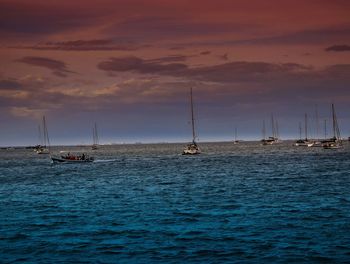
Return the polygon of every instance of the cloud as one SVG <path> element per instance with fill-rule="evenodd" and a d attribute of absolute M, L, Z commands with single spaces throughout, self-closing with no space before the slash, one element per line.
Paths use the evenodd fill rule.
<path fill-rule="evenodd" d="M 44 111 L 39 109 L 33 109 L 26 107 L 17 107 L 15 106 L 10 108 L 10 112 L 13 116 L 18 117 L 29 117 L 33 118 L 38 119 L 44 114 Z"/>
<path fill-rule="evenodd" d="M 217 56 L 220 58 L 220 59 L 225 61 L 229 60 L 228 55 L 228 53 L 226 53 L 222 55 Z"/>
<path fill-rule="evenodd" d="M 330 46 L 325 49 L 325 51 L 332 51 L 339 52 L 350 51 L 350 45 L 332 45 L 334 46 Z"/>
<path fill-rule="evenodd" d="M 35 35 L 45 35 L 72 29 L 73 28 L 79 28 L 93 25 L 97 15 L 85 8 L 72 8 L 72 6 L 55 3 L 41 2 L 34 1 L 30 2 L 25 1 L 0 1 L 0 31 L 10 34 Z"/>
<path fill-rule="evenodd" d="M 22 88 L 21 84 L 14 79 L 13 80 L 9 79 L 5 80 L 0 80 L 0 91 L 3 90 L 18 90 Z"/>
<path fill-rule="evenodd" d="M 101 62 L 97 65 L 98 69 L 103 70 L 108 72 L 112 71 L 121 72 L 125 72 L 129 71 L 142 73 L 145 74 L 165 74 L 172 75 L 176 72 L 182 71 L 188 67 L 184 64 L 180 63 L 175 63 L 163 64 L 162 62 L 169 60 L 169 57 L 156 59 L 147 61 L 137 57 L 131 56 L 129 57 L 110 58 L 108 61 Z"/>
<path fill-rule="evenodd" d="M 121 43 L 116 42 L 111 39 L 95 39 L 91 40 L 78 40 L 58 42 L 51 42 L 41 43 L 34 45 L 23 45 L 11 46 L 8 48 L 21 49 L 44 50 L 51 50 L 74 51 L 110 51 L 114 50 L 125 51 L 132 51 L 137 50 L 143 48 L 150 47 L 150 45 L 137 45 L 133 43 L 129 42 L 119 42 Z"/>
<path fill-rule="evenodd" d="M 34 66 L 36 66 L 46 68 L 52 70 L 53 74 L 59 77 L 66 77 L 68 72 L 69 73 L 75 73 L 69 70 L 68 70 L 66 65 L 64 62 L 44 57 L 35 57 L 27 56 L 29 57 L 24 57 L 15 61 L 19 62 L 24 63 Z"/>
<path fill-rule="evenodd" d="M 189 80 L 220 82 L 224 83 L 227 82 L 250 81 L 259 81 L 286 78 L 298 73 L 311 70 L 310 67 L 294 63 L 288 63 L 278 64 L 263 62 L 247 62 L 243 61 L 231 62 L 223 64 L 190 68 L 185 63 L 162 63 L 167 62 L 167 58 L 150 60 L 146 60 L 136 57 L 121 57 L 119 58 L 111 58 L 107 61 L 103 61 L 97 65 L 98 69 L 110 72 L 134 72 L 144 74 L 166 75 L 174 77 L 178 77 L 185 78 Z"/>
<path fill-rule="evenodd" d="M 327 27 L 316 29 L 302 30 L 297 30 L 293 32 L 283 33 L 270 33 L 270 36 L 265 36 L 268 34 L 264 34 L 260 37 L 250 38 L 245 37 L 241 37 L 237 39 L 232 40 L 224 38 L 217 39 L 213 38 L 208 40 L 201 41 L 203 40 L 180 43 L 183 45 L 201 46 L 214 45 L 281 45 L 312 45 L 327 44 L 331 41 L 333 42 L 346 41 L 350 40 L 350 25 L 341 24 L 331 27 Z"/>
<path fill-rule="evenodd" d="M 211 51 L 204 51 L 200 52 L 200 55 L 207 55 L 211 54 Z"/>
<path fill-rule="evenodd" d="M 147 63 L 151 63 L 155 64 L 160 63 L 158 64 L 163 63 L 179 62 L 183 62 L 185 61 L 189 58 L 191 57 L 195 57 L 195 55 L 188 56 L 186 55 L 169 55 L 169 56 L 153 59 L 151 59 L 147 60 Z"/>

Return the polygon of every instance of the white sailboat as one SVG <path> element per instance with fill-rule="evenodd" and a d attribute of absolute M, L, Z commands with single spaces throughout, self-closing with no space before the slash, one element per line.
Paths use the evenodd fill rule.
<path fill-rule="evenodd" d="M 315 140 L 313 145 L 311 146 L 314 147 L 322 147 L 322 143 L 319 136 L 319 120 L 318 107 L 316 103 L 315 110 L 315 114 L 316 136 L 316 140 Z"/>
<path fill-rule="evenodd" d="M 182 154 L 185 155 L 193 155 L 200 154 L 200 150 L 196 142 L 195 123 L 193 107 L 193 97 L 192 86 L 190 89 L 190 100 L 191 114 L 191 118 L 192 136 L 192 142 L 187 145 L 184 149 Z"/>
<path fill-rule="evenodd" d="M 95 122 L 93 129 L 93 141 L 92 150 L 97 150 L 98 148 L 99 143 L 99 139 L 97 129 L 97 125 Z"/>
<path fill-rule="evenodd" d="M 310 147 L 314 145 L 314 142 L 313 142 L 308 139 L 307 120 L 307 115 L 305 112 L 305 139 L 299 139 L 300 140 L 296 141 L 295 146 L 308 147 Z M 300 135 L 301 133 L 301 124 L 300 126 Z M 301 138 L 301 136 L 299 137 Z"/>
<path fill-rule="evenodd" d="M 263 146 L 264 145 L 270 145 L 274 144 L 279 143 L 278 134 L 278 129 L 277 122 L 275 123 L 273 115 L 271 115 L 272 132 L 272 136 L 269 136 L 266 140 L 265 133 L 266 135 L 265 126 L 265 121 L 263 121 L 263 139 L 261 141 Z"/>
<path fill-rule="evenodd" d="M 35 150 L 37 154 L 49 154 L 49 141 L 48 132 L 46 124 L 46 120 L 45 116 L 43 116 L 42 121 L 43 128 L 42 131 L 42 145 L 38 145 Z M 39 136 L 41 139 L 41 130 L 39 125 Z"/>
<path fill-rule="evenodd" d="M 235 127 L 235 135 L 234 139 L 233 144 L 239 144 L 239 141 L 237 139 L 237 127 Z"/>
<path fill-rule="evenodd" d="M 342 148 L 342 144 L 339 127 L 338 124 L 335 111 L 334 104 L 332 104 L 332 112 L 333 130 L 333 137 L 322 142 L 324 150 L 325 149 L 337 149 Z"/>

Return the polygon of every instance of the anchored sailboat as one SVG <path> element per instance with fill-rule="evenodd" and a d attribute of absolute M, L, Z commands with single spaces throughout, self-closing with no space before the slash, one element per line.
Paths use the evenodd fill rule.
<path fill-rule="evenodd" d="M 238 144 L 239 142 L 237 139 L 237 127 L 235 127 L 235 135 L 234 139 L 233 144 Z"/>
<path fill-rule="evenodd" d="M 300 139 L 297 141 L 296 140 L 295 146 L 298 146 L 309 147 L 313 146 L 314 142 L 313 142 L 309 140 L 307 134 L 308 132 L 307 127 L 308 129 L 307 122 L 307 115 L 305 112 L 305 138 L 304 140 Z M 301 139 L 301 123 L 299 128 L 300 130 L 300 137 Z"/>
<path fill-rule="evenodd" d="M 185 155 L 191 155 L 200 154 L 200 150 L 196 142 L 195 143 L 196 138 L 195 127 L 195 123 L 193 107 L 193 97 L 192 86 L 190 89 L 190 100 L 191 114 L 191 118 L 192 136 L 192 142 L 187 145 L 184 149 L 182 154 Z"/>
<path fill-rule="evenodd" d="M 316 103 L 315 110 L 315 114 L 316 136 L 316 140 L 312 143 L 315 143 L 311 146 L 314 147 L 322 147 L 322 143 L 320 139 L 319 132 L 320 131 L 319 124 L 319 120 L 318 107 Z"/>
<path fill-rule="evenodd" d="M 263 145 L 271 145 L 279 142 L 278 137 L 278 127 L 277 122 L 275 123 L 273 115 L 271 115 L 272 132 L 272 136 L 269 136 L 266 140 L 265 133 L 266 135 L 265 125 L 265 121 L 263 121 L 263 139 L 261 141 Z"/>
<path fill-rule="evenodd" d="M 46 124 L 46 119 L 44 115 L 42 119 L 42 129 L 43 127 L 42 132 L 39 124 L 39 135 L 40 141 L 42 138 L 42 145 L 39 145 L 34 148 L 36 149 L 34 149 L 37 154 L 48 154 L 50 153 L 48 148 L 49 146 L 49 141 L 48 132 Z"/>
<path fill-rule="evenodd" d="M 98 148 L 99 143 L 99 139 L 97 129 L 97 125 L 95 122 L 93 129 L 93 141 L 92 150 L 97 150 Z"/>
<path fill-rule="evenodd" d="M 322 141 L 323 147 L 325 149 L 335 149 L 342 148 L 342 144 L 341 139 L 340 132 L 337 120 L 335 111 L 334 104 L 332 104 L 332 112 L 333 130 L 333 137 L 329 139 Z"/>

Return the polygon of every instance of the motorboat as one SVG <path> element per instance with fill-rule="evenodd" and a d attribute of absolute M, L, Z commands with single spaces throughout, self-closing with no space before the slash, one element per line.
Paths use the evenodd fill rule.
<path fill-rule="evenodd" d="M 76 155 L 68 153 L 67 155 L 62 155 L 59 157 L 51 157 L 52 161 L 55 163 L 82 163 L 93 162 L 94 160 L 94 158 L 89 156 L 85 154 L 84 153 L 80 155 Z"/>

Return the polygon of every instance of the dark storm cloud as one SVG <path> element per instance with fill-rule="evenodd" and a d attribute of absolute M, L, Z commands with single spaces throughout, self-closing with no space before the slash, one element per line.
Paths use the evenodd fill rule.
<path fill-rule="evenodd" d="M 350 51 L 350 46 L 348 45 L 332 45 L 334 46 L 330 46 L 325 49 L 325 51 L 332 51 L 339 52 Z"/>
<path fill-rule="evenodd" d="M 24 63 L 34 66 L 43 67 L 52 70 L 54 75 L 61 77 L 66 77 L 68 72 L 69 73 L 75 73 L 69 70 L 68 70 L 66 65 L 64 62 L 44 57 L 35 57 L 27 56 L 29 57 L 24 57 L 15 61 L 19 62 Z"/>

